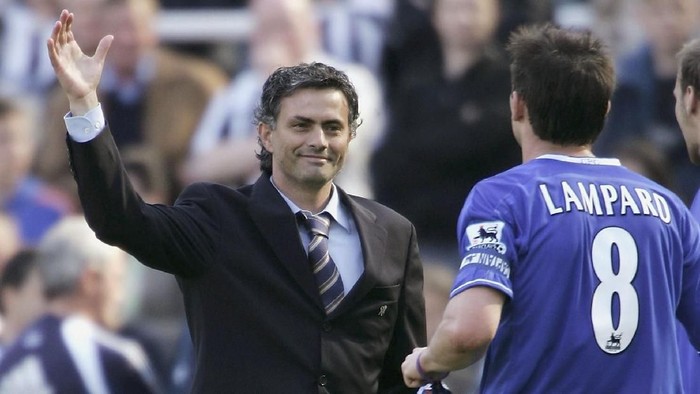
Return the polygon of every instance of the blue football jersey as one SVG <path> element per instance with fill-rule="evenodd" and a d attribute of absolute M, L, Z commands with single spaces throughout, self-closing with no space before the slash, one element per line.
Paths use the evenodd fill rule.
<path fill-rule="evenodd" d="M 52 315 L 46 315 L 27 328 L 7 351 L 0 362 L 0 393 L 69 393 L 73 394 L 152 393 L 159 391 L 154 375 L 143 351 L 135 342 L 119 337 L 101 329 L 83 317 L 60 318 Z"/>
<path fill-rule="evenodd" d="M 458 237 L 462 259 L 451 297 L 473 286 L 488 286 L 503 292 L 507 296 L 498 330 L 486 356 L 481 388 L 485 393 L 593 393 L 682 392 L 675 317 L 683 323 L 692 342 L 700 346 L 700 236 L 698 225 L 680 199 L 663 187 L 621 166 L 618 160 L 545 155 L 478 183 L 469 194 L 458 221 Z"/>

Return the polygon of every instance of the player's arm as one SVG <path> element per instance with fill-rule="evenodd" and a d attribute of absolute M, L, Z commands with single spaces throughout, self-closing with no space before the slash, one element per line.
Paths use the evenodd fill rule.
<path fill-rule="evenodd" d="M 417 387 L 424 382 L 424 376 L 438 378 L 450 371 L 464 368 L 478 361 L 484 354 L 495 335 L 500 321 L 502 309 L 506 298 L 505 294 L 495 289 L 484 286 L 476 286 L 463 291 L 452 298 L 447 305 L 441 322 L 426 348 L 416 348 L 412 354 L 408 356 L 402 365 L 405 383 L 410 387 Z M 418 371 L 419 363 L 422 371 Z"/>

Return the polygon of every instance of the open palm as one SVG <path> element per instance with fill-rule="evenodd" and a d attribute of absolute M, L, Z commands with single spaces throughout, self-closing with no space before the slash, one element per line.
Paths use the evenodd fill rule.
<path fill-rule="evenodd" d="M 86 55 L 75 40 L 72 31 L 73 14 L 64 9 L 53 29 L 47 44 L 49 57 L 58 80 L 71 102 L 83 100 L 96 101 L 96 91 L 102 72 L 106 55 L 114 37 L 109 35 L 102 38 L 95 53 L 92 57 Z"/>

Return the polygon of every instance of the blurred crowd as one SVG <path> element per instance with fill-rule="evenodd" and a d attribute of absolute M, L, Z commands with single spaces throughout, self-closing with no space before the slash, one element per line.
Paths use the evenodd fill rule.
<path fill-rule="evenodd" d="M 76 242 L 72 236 L 46 238 L 69 220 L 80 218 L 81 210 L 67 159 L 64 120 L 69 104 L 56 84 L 46 53 L 46 39 L 62 8 L 75 13 L 74 33 L 82 48 L 91 54 L 104 34 L 115 34 L 100 87 L 100 100 L 133 182 L 146 202 L 169 204 L 188 183 L 211 180 L 236 187 L 253 181 L 259 174 L 253 113 L 266 76 L 277 67 L 311 61 L 326 62 L 347 72 L 359 92 L 361 124 L 337 183 L 350 193 L 376 199 L 409 218 L 416 227 L 426 272 L 427 316 L 439 320 L 458 262 L 455 224 L 465 197 L 476 182 L 520 163 L 520 151 L 511 133 L 509 104 L 510 78 L 504 47 L 510 33 L 521 24 L 548 22 L 591 29 L 606 41 L 617 62 L 617 87 L 605 129 L 595 148 L 597 155 L 619 157 L 625 165 L 654 179 L 690 202 L 700 186 L 700 171 L 690 165 L 674 115 L 675 54 L 683 43 L 699 34 L 700 0 L 199 0 L 0 0 L 0 312 L 2 316 L 0 346 L 4 351 L 55 304 L 45 285 L 61 274 L 42 268 L 47 242 Z M 154 387 L 169 393 L 186 392 L 192 355 L 176 279 L 146 268 L 127 255 L 122 275 L 105 275 L 100 286 L 115 290 L 113 318 L 106 320 L 90 314 L 92 323 L 140 347 L 148 359 Z M 193 30 L 191 41 L 170 42 L 159 34 L 158 19 L 172 11 L 210 11 L 239 11 L 252 25 L 246 37 L 238 42 L 202 41 Z M 450 382 L 462 392 L 475 390 L 479 371 L 471 370 Z M 180 29 L 187 34 L 189 27 L 185 18 Z M 80 258 L 68 254 L 55 261 Z"/>

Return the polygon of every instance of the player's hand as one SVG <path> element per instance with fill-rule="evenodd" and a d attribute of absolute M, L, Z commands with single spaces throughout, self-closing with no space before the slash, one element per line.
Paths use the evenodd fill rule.
<path fill-rule="evenodd" d="M 63 10 L 51 33 L 47 43 L 49 57 L 57 78 L 68 98 L 74 115 L 81 115 L 98 105 L 96 90 L 100 80 L 106 56 L 114 37 L 110 35 L 103 37 L 99 43 L 95 53 L 92 57 L 86 55 L 75 40 L 72 31 L 72 26 L 74 15 L 66 10 Z"/>
<path fill-rule="evenodd" d="M 427 348 L 423 347 L 418 347 L 420 348 L 415 348 L 411 354 L 407 356 L 401 366 L 403 375 L 404 382 L 407 387 L 415 388 L 420 387 L 423 382 L 421 376 L 416 367 L 417 357 Z"/>

